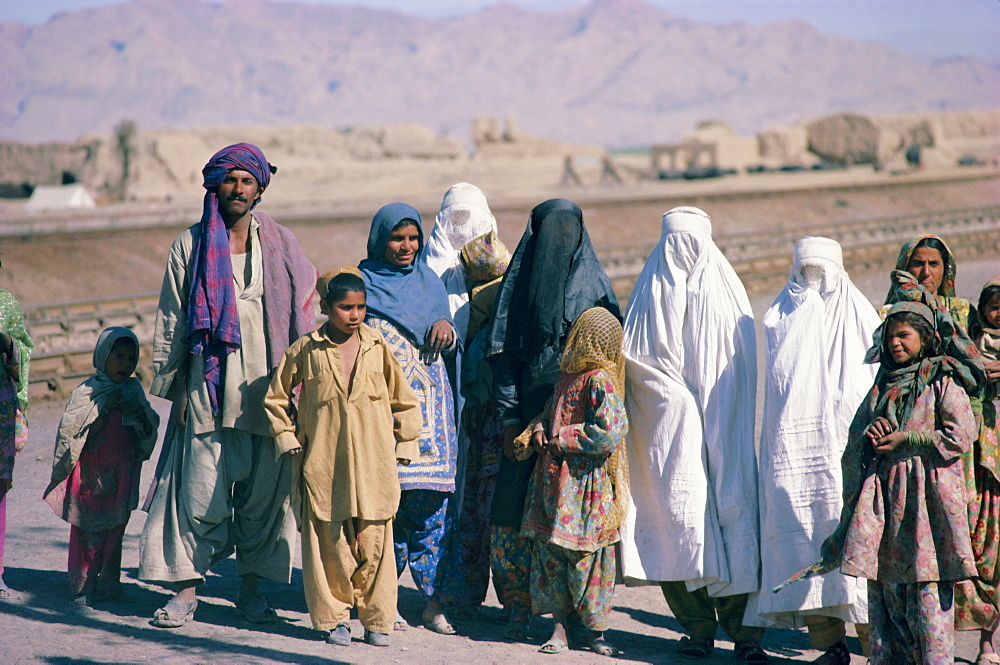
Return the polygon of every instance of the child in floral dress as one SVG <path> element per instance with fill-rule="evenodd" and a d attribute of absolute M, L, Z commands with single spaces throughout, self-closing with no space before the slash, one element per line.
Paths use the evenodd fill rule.
<path fill-rule="evenodd" d="M 845 504 L 839 529 L 824 543 L 824 559 L 813 572 L 826 572 L 839 566 L 843 574 L 867 578 L 872 664 L 902 665 L 906 663 L 951 664 L 954 657 L 955 583 L 977 575 L 966 512 L 968 492 L 960 456 L 972 447 L 978 429 L 966 390 L 974 389 L 978 380 L 975 368 L 952 356 L 941 355 L 937 317 L 923 302 L 901 301 L 893 304 L 886 321 L 876 334 L 881 342 L 870 350 L 865 361 L 882 363 L 874 385 L 855 415 L 843 461 Z"/>
<path fill-rule="evenodd" d="M 588 641 L 593 652 L 613 656 L 619 652 L 603 638 L 608 627 L 616 572 L 615 544 L 627 504 L 627 471 L 622 443 L 627 429 L 623 387 L 622 328 L 615 315 L 601 307 L 584 310 L 570 331 L 560 366 L 562 372 L 554 392 L 541 416 L 518 438 L 520 457 L 530 454 L 528 442 L 539 454 L 529 489 L 521 536 L 534 541 L 531 564 L 531 597 L 533 614 L 553 613 L 553 633 L 539 651 L 556 654 L 569 648 L 566 627 L 567 617 L 574 612 L 589 630 Z"/>

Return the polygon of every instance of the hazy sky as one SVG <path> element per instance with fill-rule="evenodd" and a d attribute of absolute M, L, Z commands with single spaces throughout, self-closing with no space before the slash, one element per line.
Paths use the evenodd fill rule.
<path fill-rule="evenodd" d="M 937 56 L 965 54 L 984 56 L 1000 62 L 1000 0 L 646 0 L 674 14 L 701 21 L 722 23 L 742 20 L 755 25 L 775 20 L 803 18 L 828 33 L 880 42 L 915 53 Z M 333 3 L 397 9 L 410 14 L 444 16 L 471 12 L 493 3 L 493 0 L 305 0 L 314 3 Z M 118 3 L 123 0 L 0 0 L 0 19 L 30 24 L 42 23 L 57 12 Z M 587 0 L 506 0 L 522 7 L 542 11 L 554 11 L 581 4 Z"/>

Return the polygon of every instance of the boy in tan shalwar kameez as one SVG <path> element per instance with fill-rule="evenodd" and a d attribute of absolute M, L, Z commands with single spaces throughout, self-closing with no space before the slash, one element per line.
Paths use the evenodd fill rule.
<path fill-rule="evenodd" d="M 355 604 L 369 644 L 387 647 L 394 622 L 397 594 L 392 521 L 401 498 L 396 463 L 407 464 L 420 456 L 417 441 L 422 423 L 418 400 L 381 334 L 365 325 L 365 284 L 359 276 L 346 271 L 331 278 L 320 309 L 331 319 L 323 327 L 300 338 L 287 350 L 270 385 L 264 404 L 276 438 L 277 454 L 294 456 L 292 502 L 301 530 L 304 588 L 313 628 L 329 632 L 327 642 L 343 646 L 350 645 L 349 615 Z M 293 405 L 292 392 L 301 385 L 297 409 Z"/>

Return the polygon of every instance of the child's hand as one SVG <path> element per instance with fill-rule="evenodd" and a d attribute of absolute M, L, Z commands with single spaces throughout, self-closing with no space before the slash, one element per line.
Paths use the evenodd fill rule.
<path fill-rule="evenodd" d="M 897 448 L 904 442 L 906 437 L 905 432 L 898 431 L 892 432 L 885 436 L 873 441 L 872 445 L 875 452 L 879 454 L 886 454 L 893 451 Z"/>
<path fill-rule="evenodd" d="M 874 447 L 874 442 L 892 433 L 894 429 L 890 422 L 885 417 L 880 417 L 873 421 L 872 423 L 866 431 L 867 438 L 871 441 Z"/>
<path fill-rule="evenodd" d="M 397 464 L 403 466 L 409 466 L 410 462 L 410 460 L 402 458 L 397 458 Z"/>
<path fill-rule="evenodd" d="M 561 448 L 561 441 L 559 436 L 555 435 L 549 439 L 545 449 L 548 454 L 557 458 L 562 456 L 563 452 Z"/>
<path fill-rule="evenodd" d="M 297 447 L 288 450 L 282 453 L 282 457 L 289 458 L 299 455 L 302 451 L 302 447 Z"/>
<path fill-rule="evenodd" d="M 539 429 L 533 432 L 530 440 L 533 447 L 540 453 L 542 453 L 546 450 L 547 438 L 543 430 Z"/>
<path fill-rule="evenodd" d="M 1000 360 L 988 361 L 990 360 L 984 360 L 984 365 L 986 372 L 987 380 L 992 381 L 996 381 L 1000 380 Z"/>

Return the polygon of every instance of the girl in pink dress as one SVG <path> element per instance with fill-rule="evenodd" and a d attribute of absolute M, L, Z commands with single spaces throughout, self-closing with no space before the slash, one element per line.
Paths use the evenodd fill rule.
<path fill-rule="evenodd" d="M 94 352 L 95 375 L 83 382 L 73 393 L 63 414 L 56 440 L 51 481 L 43 496 L 57 515 L 71 524 L 68 560 L 70 587 L 76 604 L 88 605 L 92 595 L 114 598 L 121 597 L 120 571 L 123 537 L 131 512 L 138 506 L 138 488 L 142 462 L 149 458 L 155 446 L 159 417 L 149 404 L 139 379 L 134 376 L 139 350 L 138 341 L 133 332 L 125 327 L 111 327 L 102 332 Z"/>

